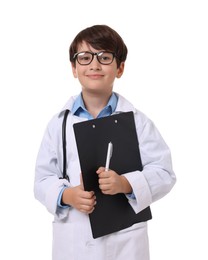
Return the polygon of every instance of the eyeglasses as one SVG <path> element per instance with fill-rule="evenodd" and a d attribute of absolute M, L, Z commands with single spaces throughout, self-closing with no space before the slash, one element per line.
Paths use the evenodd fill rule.
<path fill-rule="evenodd" d="M 74 60 L 78 60 L 76 61 L 81 65 L 89 65 L 96 55 L 98 62 L 104 65 L 108 65 L 112 63 L 114 59 L 115 55 L 113 52 L 103 51 L 102 51 L 95 53 L 87 51 L 85 52 L 75 53 L 73 57 Z"/>

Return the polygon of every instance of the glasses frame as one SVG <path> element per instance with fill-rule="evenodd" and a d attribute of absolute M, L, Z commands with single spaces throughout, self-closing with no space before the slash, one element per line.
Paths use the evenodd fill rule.
<path fill-rule="evenodd" d="M 88 65 L 93 61 L 94 57 L 95 56 L 96 56 L 99 63 L 103 65 L 108 65 L 112 64 L 113 61 L 116 56 L 114 52 L 108 51 L 101 51 L 97 52 L 93 53 L 95 52 L 86 51 L 82 51 L 82 52 L 75 53 L 73 57 L 73 59 L 77 61 L 80 65 L 84 66 Z M 82 54 L 83 52 L 83 54 L 88 53 L 92 55 L 92 59 L 89 62 L 85 64 L 80 63 L 78 59 L 77 58 L 79 54 Z M 101 54 L 105 54 L 103 53 L 108 53 L 112 54 L 113 58 L 112 56 L 112 61 L 109 63 L 102 63 L 99 59 L 99 55 Z"/>

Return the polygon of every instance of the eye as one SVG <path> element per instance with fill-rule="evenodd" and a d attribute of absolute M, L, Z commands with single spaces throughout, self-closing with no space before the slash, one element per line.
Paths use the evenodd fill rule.
<path fill-rule="evenodd" d="M 104 61 L 108 61 L 112 59 L 112 54 L 110 53 L 103 53 L 98 57 Z"/>
<path fill-rule="evenodd" d="M 114 57 L 112 53 L 110 52 L 102 52 L 98 53 L 98 58 L 101 64 L 107 64 L 105 65 L 112 63 Z"/>
<path fill-rule="evenodd" d="M 105 61 L 111 60 L 111 58 L 110 57 L 105 55 L 106 56 L 102 56 L 102 60 Z"/>
<path fill-rule="evenodd" d="M 79 61 L 87 61 L 91 60 L 92 56 L 90 53 L 79 53 L 77 58 L 78 58 Z"/>

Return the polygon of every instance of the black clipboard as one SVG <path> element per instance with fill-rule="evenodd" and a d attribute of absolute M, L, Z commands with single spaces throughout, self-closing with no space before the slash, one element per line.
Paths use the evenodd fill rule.
<path fill-rule="evenodd" d="M 110 163 L 110 168 L 120 174 L 138 170 L 142 171 L 142 164 L 140 155 L 139 146 L 136 130 L 133 112 L 125 112 L 110 116 L 91 120 L 77 123 L 73 125 L 77 146 L 85 191 L 86 190 L 91 191 L 91 190 L 95 191 L 97 202 L 95 209 L 89 216 L 92 230 L 92 234 L 94 238 L 100 237 L 129 227 L 136 223 L 146 221 L 152 218 L 150 207 L 148 207 L 137 214 L 133 210 L 124 194 L 109 195 L 105 195 L 100 191 L 96 171 L 101 166 L 105 166 L 106 155 L 109 141 L 113 143 L 113 154 Z"/>

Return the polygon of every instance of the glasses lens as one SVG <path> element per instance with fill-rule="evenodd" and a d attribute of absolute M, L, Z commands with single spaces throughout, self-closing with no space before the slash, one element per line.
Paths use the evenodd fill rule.
<path fill-rule="evenodd" d="M 97 54 L 97 57 L 100 63 L 106 65 L 111 64 L 113 61 L 114 57 L 113 53 L 109 52 L 101 52 Z"/>
<path fill-rule="evenodd" d="M 86 52 L 82 52 L 77 54 L 77 59 L 78 63 L 82 65 L 86 65 L 90 64 L 91 60 L 92 62 L 93 56 L 91 53 Z"/>

